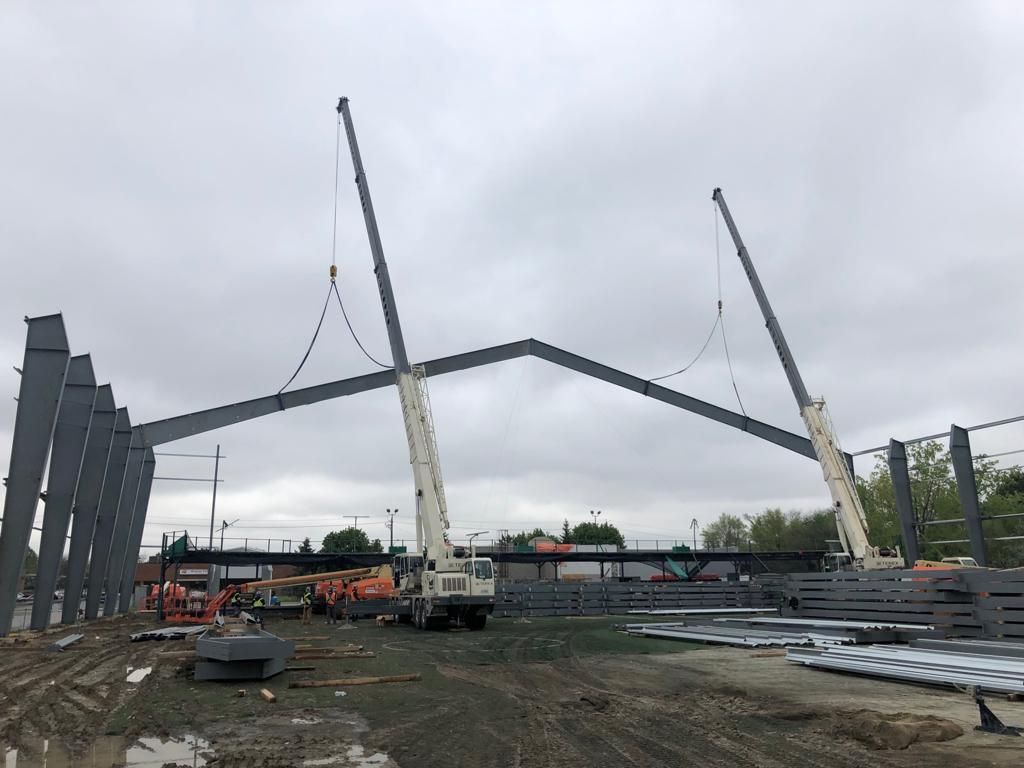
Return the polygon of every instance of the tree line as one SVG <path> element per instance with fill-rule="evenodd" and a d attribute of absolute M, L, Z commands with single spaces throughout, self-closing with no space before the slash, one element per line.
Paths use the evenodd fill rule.
<path fill-rule="evenodd" d="M 724 513 L 701 529 L 705 548 L 735 548 L 762 551 L 787 551 L 833 549 L 830 545 L 838 539 L 834 514 L 830 508 L 808 511 L 769 508 L 759 513 L 743 515 Z M 967 538 L 964 524 L 927 525 L 933 521 L 963 517 L 949 453 L 941 443 L 933 441 L 907 446 L 910 482 L 922 558 L 936 560 L 948 556 L 969 554 L 968 544 L 938 544 L 944 540 Z M 1024 472 L 1021 468 L 999 469 L 996 461 L 983 457 L 975 460 L 975 473 L 982 516 L 1022 515 L 984 521 L 990 564 L 1000 567 L 1024 567 Z M 857 486 L 870 529 L 870 541 L 875 546 L 904 548 L 890 473 L 884 456 L 879 455 L 869 476 L 857 478 Z M 531 531 L 502 534 L 497 543 L 509 546 L 525 545 L 534 538 L 543 537 L 565 544 L 596 544 L 626 546 L 619 528 L 609 523 L 588 521 L 572 525 L 565 519 L 559 532 L 550 532 L 538 527 Z M 326 535 L 320 552 L 383 551 L 380 539 L 370 540 L 362 530 L 351 527 Z M 314 551 L 307 538 L 298 551 Z M 1021 540 L 996 540 L 1019 535 Z"/>
<path fill-rule="evenodd" d="M 927 525 L 931 522 L 964 517 L 948 450 L 940 443 L 933 441 L 907 446 L 909 476 L 922 558 L 936 560 L 949 556 L 970 554 L 968 543 L 942 544 L 937 542 L 967 538 L 964 523 Z M 839 538 L 832 509 L 786 512 L 774 507 L 753 515 L 724 514 L 703 528 L 704 546 L 710 548 L 734 547 L 765 551 L 778 550 L 829 549 L 828 543 Z M 1024 565 L 1024 541 L 996 540 L 1003 537 L 1024 535 L 1024 470 L 1016 468 L 1001 471 L 994 460 L 981 457 L 974 464 L 981 514 L 985 516 L 1022 514 L 1022 517 L 986 520 L 984 524 L 990 564 L 1000 567 L 1018 567 Z M 869 477 L 857 477 L 858 493 L 863 504 L 870 531 L 869 538 L 874 546 L 904 547 L 889 469 L 884 456 L 878 456 Z"/>

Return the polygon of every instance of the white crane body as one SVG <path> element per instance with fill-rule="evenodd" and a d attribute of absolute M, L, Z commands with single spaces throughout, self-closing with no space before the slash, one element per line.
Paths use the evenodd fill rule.
<path fill-rule="evenodd" d="M 347 99 L 341 98 L 337 110 L 343 119 L 352 158 L 391 349 L 408 445 L 415 490 L 415 511 L 418 553 L 397 555 L 394 562 L 395 579 L 403 606 L 409 608 L 415 625 L 424 628 L 449 619 L 461 620 L 472 629 L 482 629 L 495 604 L 492 560 L 456 550 L 448 539 L 449 522 L 436 440 L 423 368 L 410 365 L 406 352 L 396 304 Z"/>
<path fill-rule="evenodd" d="M 841 557 L 832 559 L 831 569 L 846 558 L 855 570 L 879 570 L 905 567 L 899 548 L 889 549 L 870 545 L 868 522 L 856 489 L 854 477 L 830 420 L 824 399 L 812 399 L 808 394 L 777 319 L 722 194 L 720 189 L 715 189 L 712 197 L 722 214 L 750 283 L 797 402 L 814 451 L 830 493 L 840 541 L 844 551 Z"/>

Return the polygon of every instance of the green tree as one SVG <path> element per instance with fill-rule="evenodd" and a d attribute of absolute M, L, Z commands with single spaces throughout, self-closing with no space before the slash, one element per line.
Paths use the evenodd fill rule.
<path fill-rule="evenodd" d="M 571 532 L 571 541 L 565 543 L 574 543 L 580 545 L 613 545 L 617 547 L 624 547 L 625 543 L 622 535 L 615 526 L 607 522 L 603 522 L 599 524 L 592 522 L 582 522 L 574 526 Z"/>
<path fill-rule="evenodd" d="M 838 536 L 834 513 L 831 508 L 809 512 L 792 511 L 787 514 L 788 521 L 786 543 L 784 549 L 796 551 L 805 550 L 829 550 L 828 541 L 835 540 Z"/>
<path fill-rule="evenodd" d="M 37 572 L 38 556 L 34 549 L 28 546 L 23 562 L 23 568 L 22 572 L 25 574 L 34 574 Z"/>
<path fill-rule="evenodd" d="M 560 538 L 562 543 L 570 544 L 572 543 L 576 543 L 573 535 L 573 531 L 567 519 L 563 519 L 562 533 Z"/>
<path fill-rule="evenodd" d="M 329 533 L 324 537 L 321 548 L 321 552 L 330 553 L 359 552 L 383 552 L 383 546 L 378 538 L 371 542 L 365 532 L 360 529 L 351 526 L 339 531 L 334 531 Z"/>
<path fill-rule="evenodd" d="M 763 551 L 777 551 L 789 549 L 789 538 L 790 518 L 785 515 L 780 508 L 769 508 L 756 515 L 746 515 L 749 531 L 749 537 L 755 549 Z"/>
<path fill-rule="evenodd" d="M 311 544 L 309 537 L 305 537 L 301 544 L 298 547 L 296 551 L 299 553 L 311 553 L 315 551 Z"/>
<path fill-rule="evenodd" d="M 936 441 L 907 445 L 908 466 L 915 519 L 918 528 L 922 554 L 925 559 L 935 559 L 965 551 L 962 545 L 937 545 L 930 542 L 954 538 L 967 538 L 962 523 L 945 525 L 923 525 L 934 521 L 959 518 L 963 515 L 949 453 L 943 445 Z M 858 492 L 865 509 L 872 544 L 878 546 L 891 546 L 902 541 L 891 478 L 885 456 L 879 455 L 876 459 L 876 465 L 868 478 L 858 478 Z M 993 460 L 980 457 L 973 462 L 979 499 L 983 503 L 996 491 L 1002 479 Z"/>
<path fill-rule="evenodd" d="M 746 546 L 748 539 L 748 527 L 742 518 L 724 512 L 718 519 L 704 526 L 703 531 L 704 547 L 710 549 L 729 547 L 737 547 Z"/>
<path fill-rule="evenodd" d="M 529 532 L 524 531 L 514 534 L 504 534 L 499 538 L 498 543 L 507 545 L 518 546 L 527 545 L 533 538 L 549 538 L 557 542 L 558 537 L 546 532 L 538 527 Z"/>

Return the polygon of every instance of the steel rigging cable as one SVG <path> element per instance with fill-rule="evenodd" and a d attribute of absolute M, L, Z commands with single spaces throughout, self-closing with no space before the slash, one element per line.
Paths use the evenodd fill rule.
<path fill-rule="evenodd" d="M 707 349 L 716 331 L 720 329 L 732 387 L 736 396 L 739 407 L 744 416 L 747 415 L 737 386 L 732 365 L 724 323 L 722 292 L 719 223 L 719 214 L 717 206 L 713 204 L 715 240 L 716 273 L 717 285 L 717 315 L 710 331 L 704 343 L 695 357 L 685 366 L 671 373 L 648 379 L 649 382 L 660 381 L 683 373 L 690 369 L 703 355 Z"/>

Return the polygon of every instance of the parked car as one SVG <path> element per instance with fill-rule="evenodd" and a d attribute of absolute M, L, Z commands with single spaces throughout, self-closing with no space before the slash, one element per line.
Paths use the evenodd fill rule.
<path fill-rule="evenodd" d="M 33 598 L 32 593 L 24 593 L 18 592 L 16 597 L 17 602 L 31 602 Z"/>
<path fill-rule="evenodd" d="M 63 601 L 64 597 L 64 590 L 56 590 L 54 593 L 54 601 Z"/>

